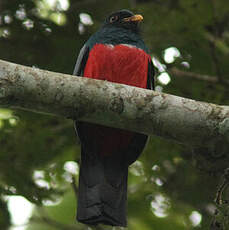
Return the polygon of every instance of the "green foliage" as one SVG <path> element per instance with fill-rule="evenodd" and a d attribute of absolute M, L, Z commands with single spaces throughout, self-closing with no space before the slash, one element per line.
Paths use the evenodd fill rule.
<path fill-rule="evenodd" d="M 97 30 L 107 13 L 118 9 L 127 8 L 144 15 L 144 22 L 142 26 L 143 37 L 151 51 L 152 55 L 168 68 L 175 66 L 186 71 L 218 77 L 220 82 L 215 84 L 190 78 L 171 76 L 171 82 L 167 85 L 157 82 L 164 92 L 204 101 L 221 104 L 228 104 L 228 87 L 224 82 L 229 76 L 228 56 L 229 52 L 229 0 L 210 1 L 202 0 L 150 0 L 146 1 L 134 0 L 118 0 L 114 1 L 106 0 L 94 0 L 68 1 L 69 7 L 65 9 L 57 4 L 52 6 L 45 0 L 18 0 L 14 1 L 2 0 L 0 4 L 0 58 L 17 63 L 49 70 L 71 74 L 80 48 L 90 35 Z M 70 120 L 22 111 L 15 111 L 0 109 L 0 229 L 8 229 L 11 222 L 5 196 L 20 195 L 26 197 L 29 201 L 37 205 L 27 230 L 43 229 L 88 229 L 83 225 L 75 222 L 76 196 L 70 183 L 72 175 L 64 168 L 66 161 L 79 161 L 79 146 L 75 137 L 73 126 Z M 196 161 L 204 162 L 205 158 L 197 159 L 192 159 L 192 150 L 186 149 L 178 144 L 158 137 L 151 137 L 149 144 L 140 158 L 130 169 L 129 177 L 128 204 L 129 230 L 158 230 L 209 229 L 215 207 L 213 202 L 219 178 L 218 174 L 211 175 L 211 168 L 206 171 L 202 164 L 196 163 L 199 169 L 192 163 Z M 181 55 L 170 64 L 166 63 L 163 57 L 166 49 L 172 46 L 177 48 Z M 86 25 L 80 22 L 79 13 L 87 13 L 91 15 L 94 25 Z M 196 211 L 202 215 L 202 221 L 197 226 L 190 219 L 191 214 Z M 102 226 L 97 229 L 110 229 Z M 185 67 L 184 62 L 188 63 L 189 67 Z M 37 175 L 42 175 L 41 181 Z"/>
<path fill-rule="evenodd" d="M 7 207 L 7 203 L 3 200 L 1 198 L 0 203 L 0 214 L 1 212 L 0 219 L 0 225 L 2 229 L 6 229 L 10 227 L 10 215 Z"/>

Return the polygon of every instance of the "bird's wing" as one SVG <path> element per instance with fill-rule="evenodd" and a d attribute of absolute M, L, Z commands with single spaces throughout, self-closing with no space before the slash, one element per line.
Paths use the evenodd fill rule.
<path fill-rule="evenodd" d="M 86 45 L 84 45 L 81 49 L 79 54 L 77 58 L 77 59 L 73 73 L 73 75 L 80 76 L 82 76 L 84 71 L 84 69 L 86 65 L 87 59 L 88 61 L 89 51 L 89 47 Z M 74 123 L 76 133 L 80 140 L 81 140 L 82 137 L 81 136 L 79 132 L 79 130 L 76 120 Z"/>
<path fill-rule="evenodd" d="M 81 49 L 76 62 L 74 70 L 73 75 L 80 76 L 82 76 L 88 57 L 89 53 L 89 47 L 86 45 L 84 45 Z"/>

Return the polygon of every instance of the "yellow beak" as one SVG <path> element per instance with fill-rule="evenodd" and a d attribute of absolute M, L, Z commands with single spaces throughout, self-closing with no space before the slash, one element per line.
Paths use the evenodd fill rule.
<path fill-rule="evenodd" d="M 123 19 L 124 22 L 139 22 L 143 20 L 143 16 L 139 14 L 135 15 L 132 15 L 134 16 L 128 17 Z"/>

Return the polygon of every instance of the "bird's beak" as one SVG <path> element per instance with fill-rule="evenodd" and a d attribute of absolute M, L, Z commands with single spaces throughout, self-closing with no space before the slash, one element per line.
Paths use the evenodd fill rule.
<path fill-rule="evenodd" d="M 134 16 L 128 17 L 123 19 L 124 22 L 139 22 L 143 20 L 143 16 L 139 14 L 135 15 L 132 15 Z"/>

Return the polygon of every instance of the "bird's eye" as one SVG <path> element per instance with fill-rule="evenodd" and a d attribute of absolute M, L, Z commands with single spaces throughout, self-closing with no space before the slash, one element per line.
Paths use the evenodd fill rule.
<path fill-rule="evenodd" d="M 111 22 L 109 23 L 112 23 L 118 20 L 119 17 L 117 15 L 115 16 L 111 16 L 109 21 Z"/>

